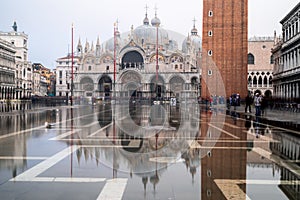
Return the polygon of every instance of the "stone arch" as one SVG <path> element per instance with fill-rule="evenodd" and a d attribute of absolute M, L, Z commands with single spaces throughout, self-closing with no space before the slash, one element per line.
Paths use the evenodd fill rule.
<path fill-rule="evenodd" d="M 159 52 L 157 58 L 158 56 L 158 62 L 163 63 L 165 63 L 166 59 L 164 55 L 160 53 Z M 152 54 L 150 57 L 150 63 L 155 63 L 156 61 L 156 54 Z"/>
<path fill-rule="evenodd" d="M 134 68 L 143 69 L 144 67 L 144 59 L 140 52 L 134 50 L 132 51 L 126 52 L 123 56 L 121 62 L 121 69 L 130 68 Z"/>
<path fill-rule="evenodd" d="M 94 89 L 94 84 L 92 78 L 88 77 L 83 77 L 80 81 L 80 89 L 84 91 L 93 91 Z"/>
<path fill-rule="evenodd" d="M 272 96 L 272 92 L 270 90 L 266 90 L 264 94 L 264 96 L 268 98 Z"/>
<path fill-rule="evenodd" d="M 261 95 L 262 94 L 261 90 L 255 90 L 254 94 L 255 94 L 257 93 Z"/>
<path fill-rule="evenodd" d="M 95 57 L 92 55 L 89 54 L 85 56 L 82 61 L 82 66 L 80 70 L 81 71 L 89 71 L 89 68 L 94 68 L 96 61 Z"/>
<path fill-rule="evenodd" d="M 140 89 L 141 91 L 141 84 L 142 78 L 141 74 L 136 71 L 132 70 L 128 70 L 122 74 L 119 80 L 121 84 L 120 83 L 120 88 L 122 92 L 121 96 L 124 97 L 129 97 L 134 98 L 141 97 L 142 95 Z"/>
<path fill-rule="evenodd" d="M 183 61 L 183 56 L 179 54 L 175 53 L 174 53 L 170 56 L 169 60 L 169 63 L 173 63 L 176 62 L 179 63 L 177 62 L 182 63 Z"/>
<path fill-rule="evenodd" d="M 98 82 L 98 91 L 103 94 L 104 94 L 105 99 L 109 98 L 112 90 L 112 82 L 111 78 L 107 75 L 102 75 Z"/>
<path fill-rule="evenodd" d="M 159 75 L 156 75 L 152 76 L 152 77 L 150 81 L 150 91 L 152 95 L 153 96 L 160 97 L 158 98 L 163 97 L 166 92 L 165 81 L 163 77 Z M 155 94 L 157 95 L 154 95 Z"/>
<path fill-rule="evenodd" d="M 119 79 L 120 83 L 123 84 L 130 82 L 142 83 L 141 82 L 142 78 L 141 74 L 134 70 L 129 70 L 121 74 L 120 78 Z"/>
<path fill-rule="evenodd" d="M 101 54 L 100 60 L 100 64 L 112 64 L 114 60 L 113 59 L 113 55 L 107 53 L 102 55 Z"/>
<path fill-rule="evenodd" d="M 176 75 L 174 76 L 169 80 L 170 88 L 171 93 L 177 97 L 179 97 L 181 92 L 181 91 L 185 89 L 185 82 L 183 78 L 179 76 Z"/>

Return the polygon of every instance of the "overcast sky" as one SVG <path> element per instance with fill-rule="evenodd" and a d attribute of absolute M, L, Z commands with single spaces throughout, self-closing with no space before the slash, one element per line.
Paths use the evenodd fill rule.
<path fill-rule="evenodd" d="M 148 17 L 150 21 L 154 17 L 155 13 L 154 6 L 158 8 L 157 13 L 163 27 L 187 36 L 193 26 L 193 19 L 196 18 L 196 27 L 200 35 L 202 35 L 202 0 L 162 0 L 158 1 L 148 0 L 6 0 L 2 0 L 0 4 L 0 31 L 7 32 L 12 30 L 13 21 L 17 21 L 18 31 L 25 32 L 29 37 L 29 61 L 34 62 L 39 62 L 51 69 L 55 68 L 57 58 L 65 56 L 71 47 L 71 27 L 73 22 L 75 43 L 76 45 L 80 36 L 83 46 L 86 40 L 95 42 L 99 35 L 101 43 L 113 36 L 113 24 L 118 19 L 120 32 L 125 32 L 130 30 L 132 24 L 134 28 L 140 26 L 145 16 L 145 11 L 146 3 L 148 6 Z M 290 10 L 296 6 L 299 0 L 248 0 L 249 8 L 249 37 L 256 36 L 273 36 L 274 30 L 281 35 L 281 30 L 280 21 Z"/>

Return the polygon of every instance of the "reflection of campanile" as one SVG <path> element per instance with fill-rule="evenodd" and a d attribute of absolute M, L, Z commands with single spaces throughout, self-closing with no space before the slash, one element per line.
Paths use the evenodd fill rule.
<path fill-rule="evenodd" d="M 223 124 L 223 128 L 221 129 L 215 128 L 222 119 L 221 115 L 214 116 L 214 114 L 206 114 L 202 116 L 200 141 L 202 157 L 201 160 L 201 200 L 208 200 L 242 199 L 246 199 L 246 184 L 241 183 L 246 180 L 247 158 L 247 133 L 240 128 L 245 124 L 242 120 L 237 120 L 235 125 L 232 125 L 232 118 L 226 118 Z M 212 126 L 209 124 L 213 124 L 217 123 Z"/>
<path fill-rule="evenodd" d="M 248 0 L 203 0 L 203 22 L 202 61 L 202 97 L 205 98 L 211 95 L 226 95 L 227 97 L 234 93 L 239 93 L 243 99 L 247 94 L 247 72 L 248 32 Z M 221 80 L 223 80 L 224 85 L 223 85 Z"/>

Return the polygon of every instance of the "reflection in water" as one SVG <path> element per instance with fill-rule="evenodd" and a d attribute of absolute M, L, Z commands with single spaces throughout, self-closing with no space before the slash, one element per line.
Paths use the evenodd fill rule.
<path fill-rule="evenodd" d="M 219 120 L 215 122 L 211 120 L 214 116 L 214 114 L 218 115 L 222 115 L 222 113 L 212 113 L 201 116 L 202 121 L 201 126 L 201 140 L 207 137 L 213 140 L 218 140 L 215 144 L 212 150 L 207 151 L 207 156 L 201 159 L 201 200 L 210 199 L 226 199 L 222 191 L 218 187 L 215 182 L 215 180 L 233 180 L 246 180 L 247 147 L 247 143 L 243 142 L 247 140 L 247 133 L 243 132 L 241 128 L 235 128 L 235 126 L 224 126 L 223 130 L 219 138 L 214 137 L 219 133 L 217 133 L 218 129 L 212 129 L 210 124 L 218 123 Z M 235 115 L 226 118 L 224 124 L 232 124 L 232 118 L 234 124 L 239 127 L 243 127 L 244 125 L 242 120 L 238 120 L 237 116 Z M 238 185 L 242 191 L 246 194 L 246 184 Z M 244 199 L 247 197 L 243 196 L 238 198 Z M 227 134 L 230 133 L 231 135 Z"/>
<path fill-rule="evenodd" d="M 273 137 L 275 140 L 280 142 L 274 142 L 270 143 L 270 148 L 273 154 L 274 154 L 289 161 L 285 164 L 289 166 L 289 169 L 282 167 L 281 168 L 281 180 L 284 181 L 291 181 L 294 183 L 292 184 L 282 184 L 279 186 L 284 193 L 291 199 L 300 199 L 300 183 L 299 185 L 300 177 L 298 172 L 297 174 L 297 171 L 291 169 L 299 169 L 300 161 L 299 163 L 300 157 L 300 142 L 299 137 L 291 134 L 286 134 L 285 132 L 275 131 L 273 133 Z"/>
<path fill-rule="evenodd" d="M 77 159 L 76 163 L 70 162 L 71 167 L 70 176 L 73 176 L 73 165 L 77 164 L 82 166 L 90 160 L 95 162 L 100 171 L 104 165 L 111 169 L 113 178 L 124 176 L 124 172 L 137 177 L 143 185 L 145 198 L 147 190 L 150 185 L 154 192 L 161 186 L 166 174 L 171 170 L 171 165 L 175 163 L 186 168 L 185 175 L 189 177 L 192 184 L 201 178 L 201 199 L 226 199 L 223 192 L 214 180 L 246 180 L 247 165 L 257 168 L 266 166 L 275 170 L 280 170 L 281 180 L 299 180 L 299 175 L 292 170 L 300 159 L 300 153 L 299 137 L 286 132 L 271 129 L 267 123 L 261 119 L 246 114 L 241 120 L 238 115 L 234 114 L 223 119 L 224 113 L 218 110 L 205 112 L 200 112 L 200 108 L 193 105 L 184 105 L 184 107 L 171 107 L 167 105 L 144 106 L 130 105 L 129 107 L 118 105 L 105 104 L 97 106 L 63 107 L 29 111 L 9 116 L 0 116 L 1 135 L 28 129 L 28 133 L 5 139 L 0 141 L 0 153 L 8 152 L 12 155 L 27 157 L 28 153 L 29 142 L 32 137 L 39 137 L 50 133 L 56 136 L 72 132 L 57 143 L 50 141 L 54 146 L 62 143 L 66 145 L 78 145 L 82 146 L 73 154 Z M 5 168 L 11 170 L 11 176 L 15 176 L 25 169 L 28 164 L 24 158 L 17 160 L 0 160 L 0 169 Z M 257 154 L 253 149 L 258 147 L 267 150 L 271 149 L 273 154 L 288 161 L 286 167 L 275 165 L 271 160 Z M 279 187 L 289 197 L 299 198 L 299 185 L 296 181 L 294 185 L 283 184 Z M 39 129 L 36 133 L 29 129 L 44 125 L 45 121 L 56 124 L 52 130 Z M 244 194 L 248 194 L 246 184 L 240 184 L 239 187 Z M 265 137 L 273 138 L 274 142 L 268 143 L 264 141 Z M 253 142 L 249 146 L 249 141 Z"/>

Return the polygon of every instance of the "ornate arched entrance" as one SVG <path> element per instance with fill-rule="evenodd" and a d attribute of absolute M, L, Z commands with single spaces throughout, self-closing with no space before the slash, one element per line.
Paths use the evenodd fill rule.
<path fill-rule="evenodd" d="M 98 88 L 99 96 L 103 96 L 105 99 L 109 99 L 111 97 L 112 85 L 112 81 L 110 77 L 106 75 L 103 75 L 99 80 L 98 84 Z"/>
<path fill-rule="evenodd" d="M 159 75 L 155 76 L 153 76 L 150 82 L 150 89 L 151 95 L 152 97 L 161 98 L 165 96 L 166 91 L 165 82 L 163 78 Z"/>
<path fill-rule="evenodd" d="M 121 69 L 129 68 L 133 68 L 142 69 L 144 68 L 144 60 L 142 56 L 139 52 L 135 51 L 131 51 L 129 52 L 128 52 L 123 56 L 121 65 Z"/>
<path fill-rule="evenodd" d="M 87 97 L 92 97 L 93 95 L 94 88 L 94 84 L 92 79 L 88 77 L 85 77 L 81 79 L 80 84 L 81 90 L 84 91 L 84 95 Z"/>
<path fill-rule="evenodd" d="M 182 77 L 178 76 L 175 76 L 171 78 L 169 82 L 170 85 L 170 89 L 172 93 L 175 97 L 179 98 L 182 90 L 184 90 L 184 88 L 185 82 Z"/>
<path fill-rule="evenodd" d="M 126 71 L 123 75 L 122 73 L 120 80 L 121 84 L 120 86 L 121 90 L 120 95 L 121 97 L 136 98 L 141 98 L 142 96 L 141 80 L 141 76 L 138 72 L 131 70 L 130 71 Z"/>

